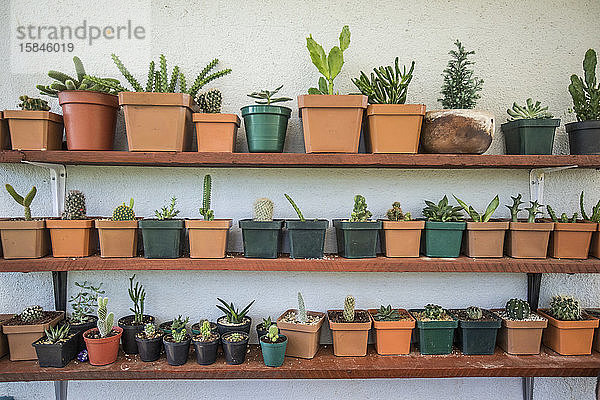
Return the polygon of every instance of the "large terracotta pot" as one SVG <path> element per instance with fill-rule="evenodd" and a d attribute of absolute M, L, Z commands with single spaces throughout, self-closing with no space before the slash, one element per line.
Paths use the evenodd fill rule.
<path fill-rule="evenodd" d="M 584 320 L 576 321 L 563 321 L 556 319 L 547 313 L 547 310 L 538 310 L 539 314 L 548 319 L 548 327 L 544 330 L 543 337 L 543 344 L 561 355 L 587 355 L 591 354 L 595 328 L 599 327 L 599 319 L 587 316 L 586 315 Z"/>
<path fill-rule="evenodd" d="M 47 111 L 7 110 L 4 113 L 4 118 L 8 120 L 11 142 L 13 150 L 62 150 L 63 125 L 63 117 L 57 114 Z"/>
<path fill-rule="evenodd" d="M 302 95 L 297 97 L 302 120 L 306 153 L 357 153 L 358 149 L 364 109 L 367 108 L 368 98 L 363 95 Z"/>
<path fill-rule="evenodd" d="M 294 309 L 289 309 L 282 314 L 278 319 L 276 324 L 282 334 L 288 337 L 288 343 L 285 356 L 311 359 L 315 356 L 319 348 L 319 344 L 321 328 L 325 319 L 325 314 L 319 312 L 307 311 L 307 315 L 316 316 L 320 318 L 319 323 L 312 325 L 290 323 L 282 321 L 283 317 L 290 312 L 298 312 Z"/>
<path fill-rule="evenodd" d="M 4 117 L 4 113 L 0 110 L 0 150 L 10 149 L 10 136 L 8 128 L 8 120 Z"/>
<path fill-rule="evenodd" d="M 135 257 L 137 254 L 138 230 L 138 220 L 129 221 L 95 220 L 95 226 L 98 230 L 100 246 L 100 256 L 105 258 L 116 257 Z"/>
<path fill-rule="evenodd" d="M 35 349 L 32 345 L 32 343 L 43 337 L 47 328 L 48 330 L 50 326 L 56 326 L 64 317 L 64 312 L 55 312 L 56 316 L 48 322 L 42 324 L 28 325 L 11 325 L 3 324 L 2 329 L 3 333 L 7 336 L 9 347 L 11 361 L 30 360 L 37 360 L 37 354 Z"/>
<path fill-rule="evenodd" d="M 463 253 L 469 257 L 478 258 L 498 258 L 503 257 L 505 232 L 509 227 L 509 221 L 491 221 L 486 222 L 467 222 L 465 234 L 463 242 Z"/>
<path fill-rule="evenodd" d="M 53 257 L 85 257 L 94 254 L 96 250 L 96 239 L 93 233 L 94 220 L 71 220 L 47 219 L 46 224 L 50 231 Z"/>
<path fill-rule="evenodd" d="M 216 219 L 211 221 L 199 220 L 185 220 L 185 226 L 188 230 L 190 249 L 190 258 L 224 258 L 227 247 L 228 239 L 228 232 L 232 223 L 232 219 Z"/>
<path fill-rule="evenodd" d="M 117 96 L 94 91 L 69 90 L 58 92 L 59 103 L 63 110 L 63 115 L 68 150 L 87 150 L 94 151 L 113 150 L 113 143 L 116 124 L 117 113 L 119 105 Z"/>
<path fill-rule="evenodd" d="M 428 153 L 442 153 L 481 154 L 485 152 L 491 144 L 495 128 L 494 115 L 485 111 L 465 109 L 449 109 L 445 110 L 433 110 L 426 113 L 421 136 L 421 151 Z"/>
<path fill-rule="evenodd" d="M 377 353 L 383 355 L 389 355 L 410 354 L 410 349 L 412 332 L 415 326 L 415 320 L 406 310 L 400 309 L 399 312 L 407 317 L 409 320 L 389 321 L 378 321 L 374 318 L 378 310 L 374 309 L 369 309 L 368 311 L 375 330 Z"/>
<path fill-rule="evenodd" d="M 46 256 L 49 252 L 49 247 L 50 241 L 44 220 L 34 220 L 30 221 L 20 220 L 5 220 L 0 222 L 0 232 L 4 258 L 8 259 L 25 258 L 40 258 Z"/>
<path fill-rule="evenodd" d="M 425 114 L 426 105 L 416 104 L 375 104 L 367 106 L 368 135 L 367 148 L 373 153 L 417 153 L 418 149 L 423 118 Z"/>
<path fill-rule="evenodd" d="M 525 222 L 510 222 L 506 240 L 506 254 L 511 257 L 516 258 L 546 258 L 550 234 L 553 229 L 554 223 L 540 222 L 531 223 Z"/>
<path fill-rule="evenodd" d="M 341 310 L 328 310 L 328 319 L 330 328 L 332 332 L 334 356 L 365 356 L 367 352 L 367 348 L 368 336 L 371 325 L 370 316 L 368 322 L 335 322 L 331 320 L 331 313 L 343 311 Z M 355 313 L 364 313 L 368 315 L 367 311 L 363 310 L 355 310 Z"/>
<path fill-rule="evenodd" d="M 425 221 L 392 221 L 382 220 L 383 233 L 382 237 L 382 248 L 384 248 L 386 257 L 419 257 L 420 250 L 421 232 L 425 225 Z"/>
<path fill-rule="evenodd" d="M 112 329 L 118 332 L 118 334 L 107 338 L 92 339 L 87 337 L 88 334 L 95 331 L 98 331 L 98 328 L 93 328 L 86 331 L 83 335 L 86 345 L 90 364 L 98 366 L 107 365 L 116 361 L 118 354 L 120 340 L 123 332 L 122 328 L 114 325 Z"/>
<path fill-rule="evenodd" d="M 530 321 L 510 320 L 502 318 L 502 324 L 497 336 L 497 343 L 503 350 L 509 354 L 519 355 L 534 354 L 539 354 L 542 340 L 542 332 L 549 322 L 545 319 L 535 320 Z"/>
<path fill-rule="evenodd" d="M 590 247 L 591 239 L 593 234 L 597 229 L 597 223 L 591 223 L 580 222 L 572 223 L 564 223 L 558 222 L 554 224 L 554 229 L 550 236 L 549 255 L 554 258 L 583 259 L 587 259 Z"/>
<path fill-rule="evenodd" d="M 197 141 L 197 148 L 198 152 L 234 152 L 236 140 L 237 132 L 240 125 L 240 120 L 238 116 L 233 114 L 194 113 L 192 116 L 196 129 Z"/>
<path fill-rule="evenodd" d="M 7 354 L 8 354 L 9 350 L 8 343 L 6 335 L 2 332 L 2 328 L 5 322 L 12 318 L 15 315 L 11 314 L 0 314 L 0 358 Z"/>

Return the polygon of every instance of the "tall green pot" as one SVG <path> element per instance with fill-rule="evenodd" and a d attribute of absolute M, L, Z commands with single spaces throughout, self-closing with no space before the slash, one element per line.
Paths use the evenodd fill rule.
<path fill-rule="evenodd" d="M 460 255 L 463 233 L 466 227 L 466 222 L 440 222 L 426 221 L 424 230 L 425 240 L 422 241 L 424 254 L 429 257 L 444 258 L 455 258 Z"/>
<path fill-rule="evenodd" d="M 239 225 L 242 230 L 242 234 L 244 251 L 245 258 L 263 258 L 272 259 L 277 258 L 281 248 L 281 232 L 284 221 L 280 220 L 270 221 L 256 221 L 248 219 L 239 220 Z"/>
<path fill-rule="evenodd" d="M 291 109 L 283 106 L 263 105 L 250 105 L 242 108 L 241 110 L 244 121 L 249 152 L 254 153 L 281 153 L 283 150 L 287 128 L 288 121 L 291 114 Z"/>
<path fill-rule="evenodd" d="M 181 257 L 182 238 L 184 230 L 184 220 L 167 220 L 145 219 L 138 222 L 142 232 L 144 251 L 144 258 L 155 259 L 171 259 Z"/>

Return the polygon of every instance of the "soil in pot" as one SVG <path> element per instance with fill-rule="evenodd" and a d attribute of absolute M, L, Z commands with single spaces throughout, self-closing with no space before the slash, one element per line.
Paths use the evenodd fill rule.
<path fill-rule="evenodd" d="M 144 324 L 150 323 L 154 323 L 155 319 L 152 315 L 143 315 L 143 323 L 135 323 L 134 321 L 135 315 L 129 315 L 124 317 L 123 317 L 118 320 L 118 326 L 123 329 L 123 333 L 121 339 L 123 352 L 127 354 L 138 354 L 138 349 L 136 341 L 136 335 L 144 330 Z"/>
<path fill-rule="evenodd" d="M 516 355 L 539 354 L 542 338 L 542 332 L 547 325 L 548 321 L 544 318 L 532 312 L 526 320 L 513 320 L 508 318 L 504 310 L 493 310 L 502 320 L 502 324 L 498 334 L 497 343 L 506 353 Z"/>
<path fill-rule="evenodd" d="M 273 367 L 278 367 L 282 366 L 284 361 L 288 340 L 286 336 L 280 333 L 278 339 L 274 342 L 268 339 L 267 335 L 260 337 L 260 343 L 264 362 L 266 366 Z"/>
<path fill-rule="evenodd" d="M 138 221 L 123 221 L 101 220 L 95 220 L 95 225 L 98 230 L 100 246 L 100 256 L 104 258 L 118 257 L 123 258 L 135 257 L 137 255 L 138 225 Z"/>
<path fill-rule="evenodd" d="M 371 327 L 371 320 L 369 314 L 366 310 L 355 310 L 355 317 L 353 322 L 346 322 L 343 316 L 343 310 L 328 310 L 327 314 L 330 327 L 332 332 L 334 352 L 334 356 L 365 356 L 367 352 L 367 344 L 369 331 Z"/>
<path fill-rule="evenodd" d="M 181 250 L 184 233 L 184 221 L 175 219 L 171 220 L 165 220 L 145 219 L 138 222 L 142 230 L 144 253 L 145 258 L 164 259 L 181 258 Z"/>
<path fill-rule="evenodd" d="M 47 111 L 6 110 L 3 117 L 8 120 L 12 149 L 16 150 L 62 150 L 63 126 L 63 119 L 60 115 Z"/>
<path fill-rule="evenodd" d="M 488 222 L 467 222 L 463 242 L 463 252 L 466 256 L 476 258 L 498 258 L 503 257 L 504 251 L 504 242 L 506 230 L 509 228 L 509 221 L 490 221 Z"/>
<path fill-rule="evenodd" d="M 381 355 L 391 355 L 410 354 L 411 335 L 416 324 L 414 319 L 405 309 L 397 309 L 401 319 L 394 321 L 381 321 L 376 319 L 378 310 L 374 309 L 369 309 L 368 311 L 371 317 L 375 333 L 377 353 Z"/>
<path fill-rule="evenodd" d="M 462 244 L 463 232 L 466 227 L 466 222 L 440 222 L 426 221 L 425 224 L 424 234 L 425 238 L 422 242 L 423 252 L 427 257 L 448 258 L 455 258 L 459 256 Z"/>
<path fill-rule="evenodd" d="M 269 221 L 256 221 L 248 219 L 239 220 L 239 226 L 242 230 L 242 234 L 244 250 L 244 257 L 249 258 L 267 258 L 271 259 L 276 258 L 280 252 L 281 246 L 281 231 L 284 221 L 279 220 Z"/>
<path fill-rule="evenodd" d="M 597 229 L 597 224 L 582 222 L 569 223 L 555 222 L 553 230 L 550 235 L 549 255 L 554 258 L 583 259 L 587 259 L 589 252 L 592 236 Z"/>
<path fill-rule="evenodd" d="M 582 320 L 572 321 L 563 321 L 555 318 L 546 310 L 539 309 L 537 312 L 548 320 L 548 326 L 543 333 L 543 344 L 561 355 L 587 355 L 591 354 L 594 335 L 594 331 L 599 325 L 598 319 L 584 313 Z"/>
<path fill-rule="evenodd" d="M 513 155 L 551 155 L 553 151 L 553 146 L 556 127 L 560 126 L 560 119 L 519 119 L 514 121 L 510 121 L 501 125 L 502 130 L 505 138 L 506 154 Z"/>
<path fill-rule="evenodd" d="M 226 316 L 221 316 L 216 321 L 219 333 L 223 337 L 226 333 L 235 331 L 236 332 L 244 332 L 249 335 L 251 324 L 251 318 L 246 316 L 243 320 L 244 322 L 240 324 L 229 323 Z"/>
<path fill-rule="evenodd" d="M 422 123 L 426 107 L 420 104 L 373 104 L 368 106 L 366 112 L 368 124 L 368 150 L 372 153 L 406 153 L 413 154 L 418 152 Z"/>
<path fill-rule="evenodd" d="M 140 359 L 141 361 L 146 362 L 150 362 L 155 361 L 159 359 L 163 349 L 163 339 L 164 333 L 159 330 L 157 330 L 154 335 L 148 336 L 143 330 L 136 335 L 135 340 Z"/>
<path fill-rule="evenodd" d="M 384 248 L 386 257 L 419 257 L 421 245 L 421 234 L 426 221 L 394 221 L 382 220 L 383 231 L 381 236 L 382 242 L 382 248 Z"/>
<path fill-rule="evenodd" d="M 53 257 L 86 257 L 95 253 L 97 248 L 96 236 L 93 230 L 94 221 L 90 219 L 82 220 L 73 220 L 47 219 L 45 222 L 50 231 L 52 250 Z"/>
<path fill-rule="evenodd" d="M 232 222 L 230 219 L 216 219 L 211 221 L 201 220 L 185 220 L 185 226 L 188 230 L 189 243 L 190 247 L 190 258 L 202 258 L 207 259 L 220 258 L 224 258 L 227 249 L 228 239 L 228 235 Z"/>
<path fill-rule="evenodd" d="M 459 320 L 459 328 L 457 332 L 458 343 L 463 354 L 470 355 L 489 355 L 494 354 L 497 338 L 497 334 L 498 330 L 501 326 L 501 319 L 494 314 L 487 310 L 482 310 L 483 315 L 482 318 L 475 320 L 468 317 L 466 310 L 461 309 L 457 310 L 449 310 L 452 315 Z"/>
<path fill-rule="evenodd" d="M 286 351 L 286 355 L 290 357 L 294 357 L 310 359 L 315 356 L 319 348 L 319 343 L 321 328 L 325 318 L 325 314 L 319 312 L 307 311 L 307 323 L 301 323 L 297 318 L 297 309 L 290 309 L 285 312 L 278 318 L 277 323 L 280 333 L 285 335 L 288 339 Z"/>
<path fill-rule="evenodd" d="M 20 316 L 16 315 L 3 323 L 2 329 L 7 338 L 8 342 L 11 361 L 29 360 L 33 360 L 37 359 L 37 355 L 32 343 L 45 336 L 45 330 L 52 326 L 56 326 L 60 321 L 64 319 L 64 312 L 56 311 L 43 311 L 43 316 L 32 324 L 28 324 L 21 320 Z"/>
<path fill-rule="evenodd" d="M 78 347 L 79 351 L 85 350 L 86 348 L 85 342 L 83 338 L 83 333 L 88 330 L 97 326 L 98 317 L 94 315 L 86 315 L 88 321 L 81 322 L 72 320 L 71 318 L 67 318 L 67 323 L 69 323 L 71 332 L 76 332 L 78 339 Z"/>
<path fill-rule="evenodd" d="M 200 365 L 209 365 L 213 364 L 216 360 L 218 348 L 221 341 L 220 336 L 217 332 L 212 332 L 210 338 L 203 338 L 202 335 L 197 335 L 192 338 L 192 342 L 194 345 L 196 353 L 197 363 Z"/>
<path fill-rule="evenodd" d="M 372 258 L 376 257 L 378 235 L 382 225 L 382 221 L 351 222 L 346 220 L 334 219 L 333 224 L 336 230 L 336 235 L 338 251 L 339 255 L 345 258 Z"/>
<path fill-rule="evenodd" d="M 550 234 L 553 229 L 554 223 L 550 222 L 537 222 L 533 223 L 523 222 L 510 222 L 505 244 L 506 248 L 506 254 L 511 257 L 516 258 L 546 258 Z"/>
<path fill-rule="evenodd" d="M 237 131 L 240 125 L 240 120 L 238 116 L 233 114 L 194 113 L 192 117 L 196 127 L 197 143 L 197 148 L 198 152 L 225 152 L 232 153 L 235 149 Z"/>
<path fill-rule="evenodd" d="M 268 105 L 250 105 L 242 108 L 241 110 L 244 121 L 249 152 L 254 153 L 281 153 L 283 150 L 287 128 L 288 121 L 291 114 L 291 109 L 287 107 Z"/>
<path fill-rule="evenodd" d="M 565 125 L 565 129 L 569 136 L 570 154 L 600 154 L 600 121 L 596 120 L 592 120 L 588 121 L 584 121 L 571 123 Z"/>
<path fill-rule="evenodd" d="M 45 229 L 45 220 L 34 220 L 30 221 L 20 220 L 6 220 L 0 222 L 0 232 L 4 259 L 31 258 L 40 258 L 48 255 L 50 248 L 49 232 Z"/>
<path fill-rule="evenodd" d="M 75 358 L 79 351 L 79 338 L 77 333 L 70 333 L 68 337 L 55 343 L 51 343 L 45 336 L 37 341 L 33 343 L 37 356 L 40 367 L 47 367 L 62 368 L 66 366 L 69 362 Z"/>
<path fill-rule="evenodd" d="M 330 223 L 326 220 L 308 220 L 304 221 L 296 220 L 285 220 L 285 226 L 288 231 L 290 244 L 290 257 L 294 259 L 298 258 L 300 259 L 305 258 L 314 259 L 323 258 L 325 236 L 327 228 Z"/>
<path fill-rule="evenodd" d="M 451 354 L 455 330 L 458 326 L 458 320 L 446 312 L 444 318 L 439 320 L 428 320 L 422 313 L 425 311 L 421 309 L 410 309 L 409 312 L 416 320 L 416 324 L 418 336 L 419 349 L 421 354 L 426 355 L 436 355 Z"/>
<path fill-rule="evenodd" d="M 118 356 L 119 344 L 123 331 L 121 327 L 114 326 L 108 336 L 104 338 L 100 337 L 99 333 L 97 328 L 93 328 L 83 333 L 84 340 L 86 344 L 90 364 L 97 366 L 107 365 L 115 362 Z"/>
<path fill-rule="evenodd" d="M 185 364 L 187 362 L 189 354 L 191 339 L 190 335 L 186 335 L 185 339 L 181 342 L 174 342 L 171 335 L 165 335 L 163 338 L 163 342 L 167 360 L 168 364 L 173 366 L 177 366 Z"/>
<path fill-rule="evenodd" d="M 244 332 L 233 331 L 222 335 L 222 343 L 226 361 L 227 364 L 234 365 L 242 364 L 245 360 L 249 336 Z"/>
<path fill-rule="evenodd" d="M 2 327 L 5 323 L 7 321 L 11 319 L 14 315 L 12 314 L 0 314 L 0 358 L 7 354 L 8 354 L 9 350 L 8 343 L 6 335 L 2 332 Z"/>

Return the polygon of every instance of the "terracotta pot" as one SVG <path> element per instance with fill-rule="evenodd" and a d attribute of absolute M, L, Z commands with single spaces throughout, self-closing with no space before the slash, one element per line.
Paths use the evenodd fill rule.
<path fill-rule="evenodd" d="M 196 128 L 197 142 L 197 148 L 198 152 L 234 152 L 236 140 L 237 132 L 240 125 L 240 120 L 238 116 L 234 114 L 222 114 L 200 113 L 194 113 L 192 116 Z"/>
<path fill-rule="evenodd" d="M 372 153 L 417 153 L 419 144 L 422 123 L 426 107 L 421 104 L 372 104 L 367 107 L 368 135 L 367 148 Z"/>
<path fill-rule="evenodd" d="M 67 90 L 58 93 L 59 103 L 63 110 L 63 116 L 68 150 L 87 150 L 94 151 L 113 150 L 113 143 L 116 124 L 117 113 L 119 105 L 117 96 L 100 92 L 76 90 Z"/>
<path fill-rule="evenodd" d="M 550 236 L 549 255 L 554 258 L 583 259 L 588 258 L 592 235 L 597 229 L 597 223 L 591 223 L 580 222 L 572 223 L 566 223 L 558 222 L 554 224 L 554 229 Z"/>
<path fill-rule="evenodd" d="M 503 257 L 505 232 L 509 227 L 509 221 L 491 221 L 486 222 L 467 222 L 465 234 L 463 242 L 463 252 L 466 256 L 476 258 L 498 258 Z"/>
<path fill-rule="evenodd" d="M 597 227 L 596 231 L 594 232 L 593 233 L 590 246 L 590 250 L 589 254 L 594 257 L 599 258 L 600 258 L 600 224 L 598 224 Z"/>
<path fill-rule="evenodd" d="M 332 332 L 334 356 L 366 356 L 367 350 L 368 335 L 371 327 L 371 321 L 369 316 L 369 322 L 333 322 L 330 317 L 330 313 L 343 310 L 328 310 L 328 319 L 330 328 Z M 355 310 L 355 313 L 364 313 L 369 314 L 364 310 Z"/>
<path fill-rule="evenodd" d="M 8 343 L 6 335 L 2 332 L 2 328 L 5 322 L 10 319 L 15 315 L 12 314 L 0 314 L 0 358 L 7 354 L 8 354 L 9 350 Z"/>
<path fill-rule="evenodd" d="M 186 151 L 190 148 L 193 132 L 192 111 L 198 107 L 190 95 L 182 93 L 156 93 L 134 92 L 120 92 L 119 97 L 119 104 L 123 107 L 124 111 L 129 151 Z"/>
<path fill-rule="evenodd" d="M 321 319 L 317 324 L 313 325 L 296 324 L 282 321 L 283 317 L 290 312 L 297 312 L 297 309 L 289 309 L 282 314 L 277 320 L 277 326 L 282 334 L 288 337 L 287 349 L 285 354 L 286 356 L 311 359 L 315 356 L 319 348 L 319 344 L 321 328 L 325 318 L 325 313 L 307 311 L 307 315 L 317 316 Z"/>
<path fill-rule="evenodd" d="M 116 257 L 135 257 L 137 254 L 138 232 L 138 220 L 128 221 L 95 220 L 95 226 L 98 230 L 100 246 L 100 256 L 105 258 Z"/>
<path fill-rule="evenodd" d="M 93 233 L 93 227 L 94 221 L 90 219 L 86 220 L 71 220 L 47 219 L 46 224 L 50 231 L 53 257 L 85 257 L 94 254 L 96 250 L 96 239 Z"/>
<path fill-rule="evenodd" d="M 52 326 L 56 326 L 64 317 L 64 312 L 59 312 L 55 318 L 48 322 L 43 324 L 29 325 L 9 325 L 3 324 L 2 329 L 3 333 L 7 336 L 11 361 L 30 360 L 37 360 L 37 355 L 35 349 L 32 345 L 33 343 L 45 335 L 45 330 Z"/>
<path fill-rule="evenodd" d="M 306 153 L 357 153 L 358 149 L 364 109 L 367 108 L 368 98 L 363 95 L 302 95 L 297 98 L 303 126 Z"/>
<path fill-rule="evenodd" d="M 377 321 L 374 318 L 378 310 L 374 309 L 369 309 L 368 311 L 375 330 L 376 338 L 376 345 L 377 353 L 383 355 L 390 355 L 409 354 L 411 341 L 412 332 L 415 326 L 415 320 L 406 310 L 400 309 L 399 311 L 407 316 L 410 320 L 390 321 Z"/>
<path fill-rule="evenodd" d="M 599 327 L 599 319 L 587 316 L 586 319 L 578 321 L 563 321 L 556 319 L 547 313 L 548 310 L 538 309 L 538 313 L 548 319 L 548 327 L 544 330 L 543 337 L 543 344 L 561 355 L 587 355 L 591 354 L 595 328 Z"/>
<path fill-rule="evenodd" d="M 595 329 L 594 337 L 593 342 L 593 350 L 600 352 L 600 329 Z M 591 316 L 595 318 L 600 319 L 600 309 L 596 308 L 591 308 L 593 309 L 587 309 L 586 312 Z M 1 321 L 1 316 L 0 319 Z"/>
<path fill-rule="evenodd" d="M 494 115 L 485 111 L 466 109 L 431 110 L 426 113 L 421 136 L 421 151 L 428 153 L 440 153 L 481 154 L 485 152 L 491 144 L 495 128 Z"/>
<path fill-rule="evenodd" d="M 383 231 L 382 240 L 382 246 L 385 250 L 386 257 L 419 257 L 420 249 L 421 232 L 425 225 L 425 221 L 392 221 L 382 220 Z"/>
<path fill-rule="evenodd" d="M 86 331 L 83 335 L 86 345 L 90 364 L 98 366 L 107 365 L 115 362 L 118 355 L 120 340 L 124 329 L 114 325 L 112 329 L 118 332 L 118 334 L 107 338 L 92 339 L 87 337 L 87 333 L 99 331 L 97 328 L 93 328 Z"/>
<path fill-rule="evenodd" d="M 228 239 L 228 232 L 232 223 L 232 219 L 216 219 L 212 221 L 198 220 L 185 220 L 185 226 L 188 230 L 190 249 L 190 258 L 224 258 L 227 247 Z"/>
<path fill-rule="evenodd" d="M 47 111 L 6 110 L 3 117 L 8 120 L 11 142 L 13 150 L 62 150 L 63 126 L 63 117 L 57 114 Z"/>
<path fill-rule="evenodd" d="M 0 231 L 4 258 L 8 259 L 25 258 L 40 258 L 46 256 L 49 252 L 49 238 L 44 220 L 34 220 L 30 221 L 20 220 L 5 220 L 0 222 Z"/>
<path fill-rule="evenodd" d="M 506 254 L 511 257 L 516 258 L 546 258 L 550 234 L 553 229 L 554 223 L 537 222 L 533 223 L 521 222 L 510 222 L 506 240 Z"/>
<path fill-rule="evenodd" d="M 542 333 L 548 322 L 546 319 L 533 321 L 523 321 L 502 319 L 502 324 L 498 334 L 497 343 L 506 353 L 516 355 L 539 354 L 542 338 Z"/>
<path fill-rule="evenodd" d="M 2 150 L 9 149 L 11 148 L 10 143 L 10 134 L 8 128 L 8 120 L 4 117 L 4 113 L 0 110 L 0 149 Z"/>

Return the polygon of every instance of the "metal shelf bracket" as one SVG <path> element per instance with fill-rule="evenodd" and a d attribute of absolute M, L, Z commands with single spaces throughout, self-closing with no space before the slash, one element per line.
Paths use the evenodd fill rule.
<path fill-rule="evenodd" d="M 44 163 L 27 161 L 23 160 L 22 163 L 28 164 L 48 169 L 50 173 L 51 194 L 53 210 L 53 216 L 60 217 L 64 209 L 64 201 L 66 193 L 66 169 L 64 165 L 60 164 Z"/>
<path fill-rule="evenodd" d="M 568 166 L 547 168 L 531 169 L 529 176 L 530 200 L 533 201 L 538 201 L 541 205 L 543 201 L 544 188 L 545 174 L 549 173 L 556 172 L 568 169 L 577 168 L 577 165 L 572 165 Z"/>

